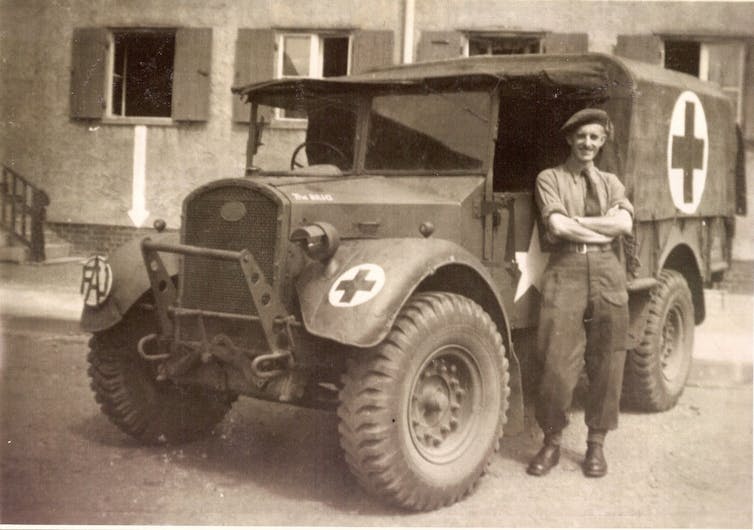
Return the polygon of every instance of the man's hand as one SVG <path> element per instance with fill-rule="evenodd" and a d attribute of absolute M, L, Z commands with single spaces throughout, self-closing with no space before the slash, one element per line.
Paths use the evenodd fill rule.
<path fill-rule="evenodd" d="M 617 206 L 613 206 L 608 210 L 604 216 L 586 217 L 574 217 L 573 219 L 582 226 L 600 234 L 613 238 L 622 235 L 630 235 L 632 231 L 632 227 L 633 221 L 630 213 L 624 209 Z"/>
<path fill-rule="evenodd" d="M 601 244 L 613 242 L 614 236 L 609 236 L 598 232 L 576 221 L 576 219 L 567 216 L 561 213 L 555 212 L 548 217 L 548 227 L 551 234 L 561 239 L 577 243 L 586 243 Z"/>

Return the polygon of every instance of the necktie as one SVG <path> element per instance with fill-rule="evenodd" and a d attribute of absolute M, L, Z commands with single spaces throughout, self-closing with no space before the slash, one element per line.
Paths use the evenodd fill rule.
<path fill-rule="evenodd" d="M 597 176 L 588 169 L 584 169 L 581 173 L 585 180 L 586 191 L 584 205 L 584 216 L 598 216 L 602 215 L 602 210 L 598 191 L 597 190 Z"/>

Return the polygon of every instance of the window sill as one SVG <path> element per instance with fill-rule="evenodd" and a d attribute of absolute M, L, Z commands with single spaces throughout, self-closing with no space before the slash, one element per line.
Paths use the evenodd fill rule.
<path fill-rule="evenodd" d="M 173 126 L 178 123 L 171 118 L 159 117 L 103 117 L 100 123 L 107 125 L 139 125 L 162 126 Z"/>

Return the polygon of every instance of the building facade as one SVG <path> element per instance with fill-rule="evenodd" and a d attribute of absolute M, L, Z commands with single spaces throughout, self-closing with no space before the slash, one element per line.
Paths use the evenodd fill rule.
<path fill-rule="evenodd" d="M 677 69 L 721 85 L 729 95 L 743 133 L 746 150 L 748 215 L 738 215 L 733 259 L 754 261 L 754 40 L 754 2 L 635 2 L 447 0 L 295 0 L 275 2 L 267 0 L 128 0 L 0 0 L 0 161 L 48 193 L 47 224 L 81 250 L 106 250 L 162 217 L 171 229 L 179 227 L 181 200 L 190 190 L 211 180 L 244 175 L 249 107 L 231 94 L 231 86 L 280 77 L 338 75 L 361 72 L 376 66 L 480 54 L 599 52 L 616 54 Z M 267 115 L 267 142 L 281 145 L 278 162 L 286 160 L 304 135 L 305 125 L 296 115 Z"/>

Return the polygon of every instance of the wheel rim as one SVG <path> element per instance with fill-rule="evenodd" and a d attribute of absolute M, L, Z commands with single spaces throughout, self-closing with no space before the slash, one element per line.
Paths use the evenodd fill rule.
<path fill-rule="evenodd" d="M 681 370 L 685 354 L 684 349 L 685 322 L 682 311 L 679 305 L 675 304 L 669 310 L 663 326 L 660 346 L 662 371 L 664 379 L 669 383 L 675 382 Z"/>
<path fill-rule="evenodd" d="M 472 441 L 477 422 L 477 413 L 480 409 L 481 390 L 481 376 L 479 368 L 470 353 L 463 347 L 453 345 L 440 348 L 428 357 L 418 372 L 411 389 L 408 417 L 410 435 L 416 449 L 425 460 L 438 464 L 445 463 L 456 459 Z"/>

